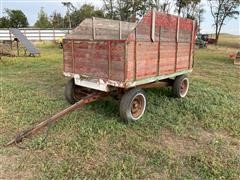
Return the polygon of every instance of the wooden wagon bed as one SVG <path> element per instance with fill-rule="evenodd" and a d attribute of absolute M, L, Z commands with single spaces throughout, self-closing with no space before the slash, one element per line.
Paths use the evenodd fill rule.
<path fill-rule="evenodd" d="M 158 12 L 150 11 L 137 23 L 132 23 L 98 18 L 86 19 L 75 29 L 72 34 L 66 36 L 63 42 L 64 62 L 64 74 L 74 78 L 77 85 L 104 91 L 109 91 L 111 87 L 127 88 L 156 81 L 161 79 L 172 78 L 182 74 L 186 74 L 192 71 L 193 59 L 193 49 L 195 41 L 195 22 L 189 19 L 182 18 L 175 16 Z"/>

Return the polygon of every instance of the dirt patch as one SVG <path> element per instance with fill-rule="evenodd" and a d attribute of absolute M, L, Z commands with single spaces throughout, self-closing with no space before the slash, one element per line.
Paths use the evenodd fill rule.
<path fill-rule="evenodd" d="M 160 143 L 163 147 L 167 148 L 175 152 L 176 152 L 177 155 L 190 155 L 195 153 L 199 150 L 200 146 L 197 141 L 194 140 L 189 138 L 185 138 L 180 136 L 177 136 L 173 133 L 167 130 L 164 130 L 162 134 L 161 133 Z"/>
<path fill-rule="evenodd" d="M 172 156 L 187 156 L 193 154 L 195 154 L 199 149 L 201 147 L 196 140 L 193 139 L 180 136 L 178 136 L 172 132 L 168 130 L 164 129 L 159 135 L 159 137 L 155 137 L 141 142 L 141 146 L 147 151 L 151 151 L 153 152 L 165 149 L 170 151 L 173 152 Z"/>
<path fill-rule="evenodd" d="M 33 178 L 33 174 L 30 170 L 30 169 L 19 170 L 18 168 L 20 161 L 18 156 L 16 155 L 7 156 L 5 155 L 0 155 L 0 160 L 1 164 L 0 169 L 0 179 L 31 179 Z"/>
<path fill-rule="evenodd" d="M 230 136 L 225 132 L 218 132 L 212 133 L 201 129 L 200 128 L 194 136 L 195 137 L 189 137 L 188 135 L 184 136 L 178 136 L 172 132 L 168 130 L 163 130 L 159 137 L 157 141 L 156 142 L 156 137 L 153 141 L 149 141 L 143 143 L 151 149 L 159 149 L 159 150 L 163 148 L 168 149 L 173 152 L 175 156 L 189 156 L 197 153 L 202 150 L 208 150 L 213 142 L 213 141 L 219 139 L 224 141 L 222 142 L 228 142 L 223 144 L 224 147 L 228 149 L 228 151 L 233 151 L 238 154 L 240 154 L 240 140 L 237 139 Z"/>
<path fill-rule="evenodd" d="M 5 149 L 1 149 L 0 156 L 0 179 L 9 179 L 13 180 L 18 179 L 37 179 L 35 178 L 39 176 L 39 171 L 37 171 L 37 164 L 36 162 L 40 159 L 42 158 L 38 157 L 40 152 L 36 151 L 24 150 L 14 147 L 10 147 Z"/>

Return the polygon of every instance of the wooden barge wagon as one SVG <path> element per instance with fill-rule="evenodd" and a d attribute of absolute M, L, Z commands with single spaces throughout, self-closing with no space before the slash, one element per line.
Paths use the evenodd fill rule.
<path fill-rule="evenodd" d="M 186 75 L 192 71 L 193 61 L 193 54 L 196 32 L 195 22 L 191 20 L 152 11 L 147 13 L 139 23 L 133 23 L 103 19 L 98 18 L 86 19 L 69 35 L 63 40 L 64 66 L 64 75 L 71 78 L 65 88 L 65 97 L 72 105 L 34 126 L 22 131 L 16 135 L 14 139 L 8 142 L 6 146 L 19 143 L 24 139 L 34 134 L 43 128 L 57 122 L 64 115 L 82 107 L 86 104 L 93 102 L 106 96 L 110 95 L 120 100 L 120 115 L 123 120 L 127 121 L 136 121 L 141 118 L 144 113 L 146 106 L 146 99 L 143 88 L 150 88 L 157 87 L 172 86 L 174 96 L 181 98 L 185 97 L 188 91 L 189 81 Z"/>
<path fill-rule="evenodd" d="M 135 121 L 143 116 L 146 106 L 146 99 L 143 88 L 166 86 L 173 85 L 173 94 L 177 97 L 185 97 L 188 91 L 189 81 L 186 75 L 192 71 L 193 61 L 193 55 L 196 32 L 196 28 L 195 21 L 180 17 L 153 11 L 149 11 L 138 23 L 134 23 L 98 18 L 92 18 L 86 19 L 70 34 L 65 37 L 63 41 L 64 65 L 64 75 L 71 78 L 67 84 L 65 90 L 65 96 L 69 103 L 73 104 L 88 94 L 95 91 L 101 91 L 119 97 L 120 101 L 120 115 L 123 120 L 128 121 Z"/>

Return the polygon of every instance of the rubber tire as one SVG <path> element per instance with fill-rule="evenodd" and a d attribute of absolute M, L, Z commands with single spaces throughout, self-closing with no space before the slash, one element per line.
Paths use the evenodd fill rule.
<path fill-rule="evenodd" d="M 76 86 L 74 82 L 74 78 L 73 78 L 71 79 L 67 82 L 67 83 L 65 87 L 65 94 L 64 92 L 65 96 L 65 99 L 71 104 L 73 104 L 77 102 L 79 100 L 75 99 L 74 94 L 74 90 L 75 86 Z"/>
<path fill-rule="evenodd" d="M 179 75 L 181 76 L 177 76 L 174 81 L 172 89 L 173 91 L 173 96 L 177 98 L 182 98 L 186 97 L 187 93 L 188 93 L 189 85 L 189 80 L 187 76 L 185 75 Z M 184 79 L 187 79 L 188 83 L 187 91 L 185 95 L 183 97 L 180 92 L 181 84 Z"/>
<path fill-rule="evenodd" d="M 133 88 L 125 93 L 122 97 L 120 101 L 120 105 L 119 109 L 120 113 L 120 116 L 123 121 L 127 123 L 131 122 L 135 122 L 140 119 L 143 115 L 146 109 L 146 103 L 147 105 L 146 98 L 144 91 L 140 88 Z M 144 98 L 144 108 L 142 113 L 138 119 L 133 119 L 131 113 L 131 103 L 133 99 L 137 94 L 142 94 Z"/>

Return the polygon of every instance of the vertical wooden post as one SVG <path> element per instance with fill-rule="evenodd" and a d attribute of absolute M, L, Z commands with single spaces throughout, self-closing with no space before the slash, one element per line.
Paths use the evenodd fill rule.
<path fill-rule="evenodd" d="M 152 16 L 151 23 L 152 21 L 151 30 L 151 39 L 154 43 L 155 39 L 155 25 L 156 21 L 155 23 L 156 15 L 155 10 L 152 10 Z"/>
<path fill-rule="evenodd" d="M 17 38 L 17 54 L 19 57 L 19 43 Z"/>
<path fill-rule="evenodd" d="M 111 79 L 111 41 L 108 41 L 108 79 Z"/>
<path fill-rule="evenodd" d="M 71 44 L 72 56 L 72 72 L 75 73 L 75 62 L 74 49 L 74 40 L 71 40 Z"/>
<path fill-rule="evenodd" d="M 10 40 L 12 41 L 12 36 L 10 31 L 9 29 Z"/>
<path fill-rule="evenodd" d="M 125 42 L 124 45 L 124 55 L 125 53 L 124 60 L 124 83 L 127 79 L 128 75 L 128 51 L 127 50 L 128 42 Z"/>
<path fill-rule="evenodd" d="M 177 66 L 178 52 L 178 48 L 179 34 L 179 21 L 180 19 L 178 15 L 177 19 L 176 30 L 176 44 L 175 59 L 175 65 L 174 72 L 178 71 L 177 70 Z"/>
<path fill-rule="evenodd" d="M 41 41 L 41 32 L 39 28 L 39 41 Z"/>
<path fill-rule="evenodd" d="M 119 23 L 119 38 L 121 41 L 122 37 L 122 30 L 120 29 L 122 29 L 121 25 L 122 27 L 121 22 L 120 20 Z"/>
<path fill-rule="evenodd" d="M 134 72 L 133 70 L 134 74 L 134 82 L 137 78 L 137 26 L 135 29 L 135 34 L 134 49 Z"/>
<path fill-rule="evenodd" d="M 158 48 L 158 57 L 157 70 L 157 74 L 159 77 L 160 73 L 160 47 L 161 43 L 160 45 L 161 33 L 161 27 L 159 27 L 159 35 Z"/>
<path fill-rule="evenodd" d="M 92 35 L 94 41 L 95 39 L 95 35 L 96 37 L 95 30 L 95 17 L 92 17 Z"/>
<path fill-rule="evenodd" d="M 55 42 L 55 29 L 53 27 L 53 39 Z"/>
<path fill-rule="evenodd" d="M 194 42 L 194 36 L 195 32 L 194 34 L 195 30 L 195 21 L 193 21 L 192 24 L 192 30 L 190 44 L 189 54 L 189 58 L 188 69 L 192 68 L 191 67 L 191 60 L 193 56 L 192 48 L 193 49 L 195 48 L 191 47 L 195 45 L 191 44 Z"/>
<path fill-rule="evenodd" d="M 10 45 L 11 51 L 13 49 L 12 40 L 12 36 L 10 31 L 9 29 L 10 41 L 11 41 Z"/>

